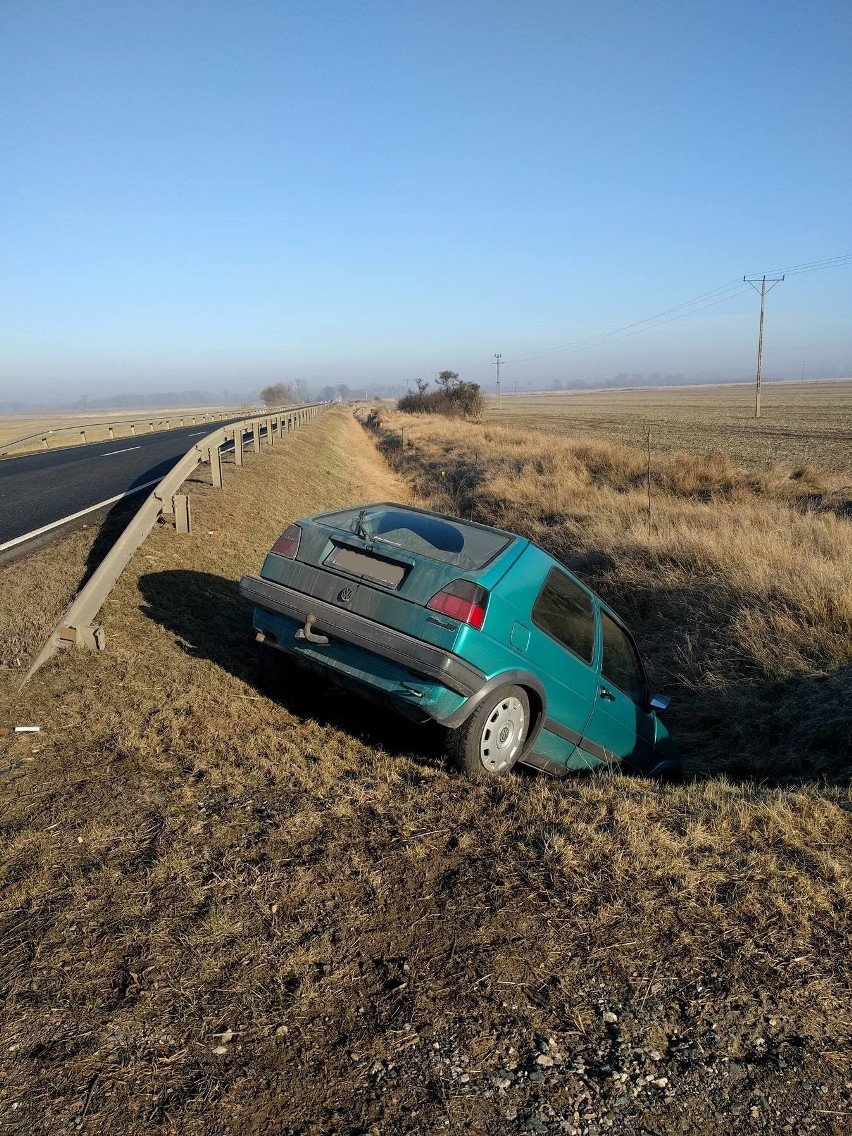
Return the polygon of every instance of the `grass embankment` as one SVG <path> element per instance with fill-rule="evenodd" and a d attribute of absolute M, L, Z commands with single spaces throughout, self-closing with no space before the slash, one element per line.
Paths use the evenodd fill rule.
<path fill-rule="evenodd" d="M 849 796 L 838 788 L 767 789 L 712 780 L 669 789 L 615 776 L 557 782 L 520 774 L 488 788 L 446 770 L 438 733 L 419 732 L 310 679 L 287 681 L 251 639 L 250 614 L 235 588 L 287 522 L 309 511 L 406 493 L 376 458 L 369 439 L 345 413 L 336 411 L 227 477 L 225 493 L 193 485 L 195 533 L 182 538 L 165 528 L 155 531 L 120 580 L 103 613 L 109 647 L 101 656 L 69 655 L 39 673 L 9 715 L 41 724 L 45 733 L 8 744 L 2 791 L 3 1018 L 0 1037 L 0 1124 L 5 1132 L 54 1133 L 76 1125 L 97 1133 L 342 1133 L 522 1132 L 715 1133 L 721 1131 L 843 1132 L 847 1129 L 849 842 Z"/>
<path fill-rule="evenodd" d="M 116 504 L 105 514 L 96 514 L 78 528 L 33 551 L 24 554 L 25 558 L 0 564 L 0 690 L 7 686 L 10 691 L 17 685 L 65 609 L 101 561 L 139 507 L 143 498 L 134 496 Z"/>

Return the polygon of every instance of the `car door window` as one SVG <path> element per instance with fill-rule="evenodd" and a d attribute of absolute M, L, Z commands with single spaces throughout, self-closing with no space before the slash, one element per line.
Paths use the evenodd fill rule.
<path fill-rule="evenodd" d="M 602 632 L 603 638 L 602 677 L 616 686 L 638 704 L 643 702 L 645 690 L 644 673 L 637 653 L 629 637 L 606 613 L 602 612 Z"/>
<path fill-rule="evenodd" d="M 532 619 L 536 626 L 570 650 L 586 663 L 591 664 L 594 652 L 595 622 L 591 597 L 564 573 L 552 568 L 532 609 Z"/>

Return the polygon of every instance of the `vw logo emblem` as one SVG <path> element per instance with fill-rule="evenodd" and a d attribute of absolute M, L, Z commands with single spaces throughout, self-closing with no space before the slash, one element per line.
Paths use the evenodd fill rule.
<path fill-rule="evenodd" d="M 347 587 L 342 589 L 338 597 L 339 601 L 343 603 L 347 603 L 352 599 L 353 595 L 352 588 Z"/>

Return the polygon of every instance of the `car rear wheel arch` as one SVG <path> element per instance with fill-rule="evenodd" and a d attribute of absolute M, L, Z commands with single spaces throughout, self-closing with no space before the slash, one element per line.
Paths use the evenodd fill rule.
<path fill-rule="evenodd" d="M 524 689 L 529 701 L 531 720 L 527 738 L 524 747 L 524 753 L 533 746 L 544 721 L 547 703 L 544 686 L 538 678 L 528 671 L 516 669 L 503 672 L 486 682 L 480 690 L 466 701 L 462 707 L 441 723 L 451 729 L 459 728 L 491 694 L 507 686 L 518 686 Z"/>
<path fill-rule="evenodd" d="M 525 684 L 520 684 L 527 694 L 530 710 L 530 726 L 523 752 L 525 753 L 532 749 L 542 726 L 544 721 L 544 704 L 542 698 L 537 689 Z"/>

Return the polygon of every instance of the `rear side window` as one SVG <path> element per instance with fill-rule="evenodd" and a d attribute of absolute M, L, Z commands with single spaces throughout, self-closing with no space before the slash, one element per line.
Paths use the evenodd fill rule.
<path fill-rule="evenodd" d="M 629 637 L 606 613 L 602 611 L 603 654 L 601 671 L 603 678 L 611 682 L 638 704 L 643 702 L 645 685 L 643 669 L 637 653 Z"/>
<path fill-rule="evenodd" d="M 536 626 L 580 657 L 584 662 L 591 664 L 594 651 L 595 623 L 591 597 L 565 574 L 557 569 L 552 568 L 532 610 L 532 619 Z"/>

